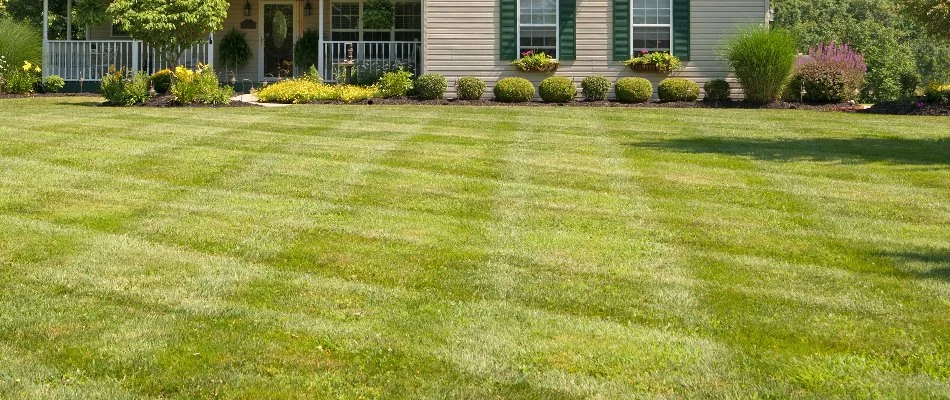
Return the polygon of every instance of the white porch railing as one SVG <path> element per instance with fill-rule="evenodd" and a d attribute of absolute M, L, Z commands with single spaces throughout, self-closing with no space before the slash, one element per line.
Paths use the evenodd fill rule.
<path fill-rule="evenodd" d="M 373 77 L 377 77 L 388 70 L 402 67 L 417 74 L 421 63 L 420 42 L 416 41 L 391 41 L 381 42 L 359 41 L 354 42 L 346 41 L 324 41 L 323 46 L 323 59 L 319 67 L 321 76 L 327 81 L 333 82 L 342 79 L 344 71 L 338 65 L 347 59 L 347 44 L 353 44 L 353 57 L 357 63 L 354 69 L 354 80 L 360 81 L 364 80 L 375 81 Z M 362 80 L 359 75 L 363 75 Z"/>
<path fill-rule="evenodd" d="M 194 45 L 184 51 L 177 62 L 165 64 L 162 55 L 139 40 L 51 40 L 47 42 L 44 66 L 45 75 L 58 75 L 67 81 L 100 81 L 104 75 L 108 73 L 110 66 L 131 71 L 143 71 L 151 75 L 169 65 L 183 65 L 192 67 L 199 63 L 213 64 L 213 46 L 207 42 Z"/>

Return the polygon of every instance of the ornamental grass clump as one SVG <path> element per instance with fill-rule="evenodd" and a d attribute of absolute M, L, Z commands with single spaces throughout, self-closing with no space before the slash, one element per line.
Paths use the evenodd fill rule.
<path fill-rule="evenodd" d="M 781 94 L 792 73 L 797 56 L 797 40 L 792 34 L 785 30 L 779 29 L 772 29 L 760 26 L 743 31 L 727 45 L 725 56 L 739 81 L 744 91 L 747 101 L 754 104 L 766 104 L 775 101 Z"/>
<path fill-rule="evenodd" d="M 653 95 L 653 87 L 651 82 L 647 79 L 636 77 L 626 77 L 618 80 L 615 89 L 617 100 L 623 103 L 644 103 L 649 101 Z"/>
<path fill-rule="evenodd" d="M 516 102 L 530 102 L 534 97 L 535 89 L 532 83 L 524 78 L 511 77 L 509 78 L 504 78 L 498 81 L 493 89 L 496 101 L 513 103 Z"/>
<path fill-rule="evenodd" d="M 486 86 L 485 82 L 475 77 L 468 76 L 466 77 L 459 78 L 456 83 L 456 87 L 457 95 L 460 100 L 478 100 L 482 98 L 485 92 Z"/>
<path fill-rule="evenodd" d="M 609 91 L 611 87 L 611 80 L 602 76 L 591 76 L 584 79 L 581 84 L 584 97 L 588 101 L 601 101 L 606 100 Z"/>
<path fill-rule="evenodd" d="M 804 89 L 803 100 L 818 103 L 834 103 L 856 99 L 864 85 L 867 66 L 863 56 L 855 51 L 846 44 L 839 44 L 832 42 L 809 49 L 807 56 L 799 58 L 795 66 L 795 82 L 801 85 Z M 791 88 L 796 90 L 800 88 Z"/>
<path fill-rule="evenodd" d="M 683 78 L 669 78 L 663 80 L 658 87 L 658 96 L 661 102 L 693 102 L 698 99 L 700 88 L 696 82 Z"/>
<path fill-rule="evenodd" d="M 542 81 L 539 87 L 539 94 L 542 100 L 549 103 L 566 103 L 571 101 L 577 96 L 577 89 L 572 79 L 565 77 L 549 77 Z"/>

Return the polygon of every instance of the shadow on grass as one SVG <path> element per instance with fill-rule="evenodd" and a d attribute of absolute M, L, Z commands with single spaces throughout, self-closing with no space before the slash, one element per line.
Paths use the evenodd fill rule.
<path fill-rule="evenodd" d="M 792 161 L 801 160 L 839 162 L 882 162 L 898 164 L 943 165 L 950 164 L 950 138 L 932 139 L 876 138 L 839 139 L 835 138 L 797 139 L 777 139 L 773 140 L 761 139 L 709 137 L 711 138 L 689 138 L 643 143 L 630 143 L 631 146 L 695 153 L 709 153 L 753 157 L 761 160 L 776 161 Z"/>
<path fill-rule="evenodd" d="M 922 278 L 941 280 L 946 282 L 950 282 L 950 251 L 946 250 L 923 250 L 921 251 L 910 251 L 888 252 L 881 254 L 906 263 L 918 263 L 928 267 L 923 271 L 914 274 Z"/>
<path fill-rule="evenodd" d="M 102 107 L 104 106 L 102 101 L 85 101 L 81 102 L 56 102 L 55 105 L 70 106 L 94 107 Z"/>

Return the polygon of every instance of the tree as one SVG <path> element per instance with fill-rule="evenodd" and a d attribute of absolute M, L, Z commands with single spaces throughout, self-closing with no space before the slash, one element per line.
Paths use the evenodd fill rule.
<path fill-rule="evenodd" d="M 108 8 L 109 13 L 117 24 L 133 38 L 140 40 L 160 53 L 168 67 L 172 67 L 184 50 L 206 39 L 209 33 L 222 29 L 224 20 L 227 16 L 228 4 L 227 0 L 115 0 Z"/>
<path fill-rule="evenodd" d="M 950 41 L 950 0 L 901 0 L 901 11 L 906 15 L 935 37 L 945 40 Z"/>

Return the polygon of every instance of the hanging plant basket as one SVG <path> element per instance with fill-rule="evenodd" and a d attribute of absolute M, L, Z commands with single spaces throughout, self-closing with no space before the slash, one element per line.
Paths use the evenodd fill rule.
<path fill-rule="evenodd" d="M 381 30 L 391 29 L 395 23 L 395 3 L 391 0 L 369 0 L 364 4 L 363 19 L 363 26 L 368 29 Z"/>

